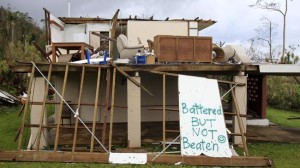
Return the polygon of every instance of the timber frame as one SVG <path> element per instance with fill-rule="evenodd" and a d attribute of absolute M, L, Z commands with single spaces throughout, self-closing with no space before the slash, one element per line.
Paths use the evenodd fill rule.
<path fill-rule="evenodd" d="M 102 70 L 105 74 L 108 69 L 112 72 L 112 78 L 108 81 L 112 83 L 112 94 L 106 98 L 111 97 L 111 106 L 110 123 L 113 123 L 114 93 L 116 70 L 129 79 L 132 78 L 126 73 L 135 72 L 146 72 L 163 75 L 164 83 L 166 75 L 173 76 L 177 76 L 177 73 L 188 72 L 198 72 L 210 74 L 233 75 L 237 75 L 241 72 L 248 73 L 256 73 L 259 71 L 258 66 L 252 65 L 232 65 L 228 64 L 224 65 L 208 64 L 199 64 L 187 65 L 183 64 L 175 65 L 164 64 L 144 65 L 128 64 L 116 65 L 112 63 L 104 65 L 87 65 L 68 63 L 24 63 L 24 62 L 14 67 L 13 71 L 20 73 L 32 72 L 28 90 L 28 96 L 30 99 L 30 92 L 32 84 L 32 78 L 39 76 L 38 71 L 40 71 L 44 74 L 47 74 L 49 81 L 51 76 L 57 73 L 65 73 L 62 96 L 64 96 L 64 88 L 67 86 L 65 82 L 69 72 L 82 72 L 81 81 L 82 83 L 84 77 L 84 73 L 89 72 L 98 72 L 97 88 L 99 88 L 100 79 L 99 77 Z M 108 163 L 109 153 L 111 152 L 112 140 L 112 130 L 113 124 L 109 124 L 109 140 L 108 149 L 105 154 L 94 151 L 94 141 L 93 134 L 95 134 L 95 116 L 93 121 L 90 152 L 80 152 L 75 150 L 76 144 L 76 139 L 78 123 L 78 119 L 76 117 L 75 130 L 72 151 L 59 151 L 58 148 L 59 143 L 58 140 L 60 121 L 56 126 L 56 137 L 53 151 L 39 149 L 39 145 L 41 136 L 41 130 L 50 126 L 43 126 L 43 115 L 41 115 L 39 124 L 35 125 L 26 125 L 24 121 L 28 113 L 26 109 L 29 105 L 28 101 L 26 102 L 19 139 L 19 151 L 6 151 L 0 152 L 0 161 L 35 161 L 58 162 L 85 162 Z M 235 166 L 272 167 L 274 166 L 271 159 L 264 157 L 250 157 L 248 151 L 245 139 L 245 135 L 242 130 L 240 134 L 236 134 L 232 136 L 241 136 L 243 139 L 244 147 L 246 156 L 234 156 L 230 158 L 214 158 L 201 155 L 195 157 L 167 154 L 163 151 L 162 155 L 147 153 L 147 164 L 174 164 L 180 162 L 185 165 L 218 166 Z M 35 151 L 22 151 L 21 147 L 22 141 L 22 135 L 23 131 L 26 126 L 39 128 L 38 141 Z M 164 102 L 161 110 L 163 111 L 163 149 L 166 149 L 165 142 L 166 142 L 165 133 L 171 130 L 166 130 L 165 123 L 165 111 L 171 109 L 167 109 Z M 96 95 L 94 107 L 94 116 L 98 106 L 99 106 L 97 99 L 98 95 Z M 138 83 L 135 84 L 151 95 L 151 92 Z M 38 104 L 43 105 L 43 110 L 46 102 L 45 99 L 41 102 L 31 102 L 34 104 Z M 239 117 L 239 123 L 240 121 L 240 117 L 245 117 L 244 115 L 240 115 L 238 109 L 236 114 L 229 114 Z M 105 146 L 105 134 L 105 130 L 102 133 L 102 142 Z M 61 111 L 63 100 L 60 103 L 59 113 L 57 114 L 61 115 Z M 99 105 L 108 107 L 108 103 Z M 233 84 L 240 85 L 240 84 L 232 82 L 226 84 Z M 78 106 L 80 106 L 80 96 L 79 95 Z M 82 87 L 80 83 L 80 95 L 81 94 Z M 47 84 L 45 89 L 47 90 L 49 86 Z M 165 103 L 165 93 L 163 100 Z M 102 125 L 106 128 L 106 123 Z M 100 141 L 96 139 L 101 145 Z"/>
<path fill-rule="evenodd" d="M 218 166 L 241 167 L 274 167 L 274 163 L 269 158 L 265 157 L 243 157 L 221 158 L 215 158 L 204 156 L 199 156 L 195 157 L 189 156 L 172 155 L 168 154 L 162 155 L 155 160 L 151 161 L 156 156 L 153 154 L 148 154 L 147 157 L 148 162 L 147 163 L 148 165 L 155 164 L 173 164 L 180 163 L 184 165 L 209 166 Z M 17 161 L 24 162 L 28 161 L 33 162 L 31 161 L 38 162 L 57 162 L 70 163 L 68 162 L 80 163 L 78 162 L 85 163 L 89 162 L 92 163 L 99 163 L 108 164 L 109 154 L 103 153 L 99 153 L 77 152 L 74 153 L 70 152 L 47 152 L 39 151 L 41 152 L 31 151 L 8 151 L 6 152 L 0 152 L 0 161 Z"/>

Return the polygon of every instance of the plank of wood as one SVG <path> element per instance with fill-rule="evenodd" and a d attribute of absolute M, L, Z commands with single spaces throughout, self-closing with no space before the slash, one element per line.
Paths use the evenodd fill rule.
<path fill-rule="evenodd" d="M 19 110 L 18 112 L 18 116 L 19 116 L 23 113 L 25 105 L 23 104 Z"/>
<path fill-rule="evenodd" d="M 124 76 L 127 78 L 137 86 L 144 90 L 145 91 L 150 95 L 153 96 L 153 94 L 138 82 L 130 76 L 124 71 L 122 70 L 118 67 L 117 67 L 115 63 L 111 62 L 110 65 L 116 69 Z"/>
<path fill-rule="evenodd" d="M 110 73 L 110 69 L 107 69 L 106 72 L 106 91 L 105 104 L 105 108 L 103 116 L 103 122 L 102 139 L 102 143 L 105 147 L 106 134 L 107 120 L 107 115 L 109 111 L 109 105 L 110 91 L 111 77 Z"/>
<path fill-rule="evenodd" d="M 68 77 L 68 70 L 69 68 L 68 63 L 66 66 L 64 78 L 62 91 L 61 96 L 62 96 L 59 109 L 58 114 L 56 118 L 57 123 L 56 132 L 55 139 L 54 150 L 56 153 L 58 146 L 59 136 L 60 128 L 61 118 L 63 106 L 64 101 L 63 100 L 65 92 L 66 85 Z"/>
<path fill-rule="evenodd" d="M 210 166 L 241 167 L 274 167 L 274 163 L 271 158 L 265 157 L 239 157 L 239 156 L 228 158 L 216 158 L 200 155 L 202 156 L 183 156 L 179 155 L 169 154 L 162 155 L 158 157 L 153 161 L 151 160 L 157 155 L 151 154 L 147 154 L 147 162 L 149 166 L 153 165 L 155 168 L 155 164 L 166 164 L 173 165 L 179 162 L 184 165 L 206 166 Z M 108 164 L 109 154 L 107 153 L 100 153 L 78 152 L 73 153 L 71 152 L 48 152 L 22 151 L 0 151 L 0 161 L 9 161 L 22 162 L 26 161 L 35 162 L 54 162 L 71 163 L 69 162 L 78 163 L 103 163 Z"/>
<path fill-rule="evenodd" d="M 242 120 L 240 115 L 240 111 L 238 107 L 238 103 L 237 102 L 235 93 L 233 89 L 231 91 L 232 97 L 234 101 L 233 101 L 236 113 L 236 115 L 240 131 L 242 136 L 241 137 L 243 144 L 244 149 L 246 156 L 249 156 L 249 153 L 248 148 L 246 142 L 245 133 L 244 135 L 244 130 L 245 130 L 242 124 Z M 233 87 L 231 83 L 230 86 L 231 87 Z"/>
<path fill-rule="evenodd" d="M 85 76 L 85 66 L 82 66 L 82 71 L 81 76 L 80 87 L 78 101 L 77 105 L 78 113 L 79 113 L 79 110 L 81 106 L 82 94 L 84 82 Z M 78 129 L 78 125 L 79 119 L 78 121 L 79 114 L 78 115 L 76 118 L 75 123 L 74 133 L 73 142 L 72 150 L 73 154 L 75 152 L 76 144 Z"/>
<path fill-rule="evenodd" d="M 165 150 L 166 146 L 165 141 L 166 143 L 166 76 L 167 75 L 163 74 L 163 94 L 162 92 L 163 98 L 162 97 L 163 101 L 162 103 L 163 105 L 163 148 L 164 152 L 163 152 L 165 155 Z"/>
<path fill-rule="evenodd" d="M 27 97 L 25 105 L 25 108 L 21 124 L 21 128 L 19 138 L 18 146 L 18 150 L 21 150 L 22 146 L 23 135 L 24 127 L 25 123 L 28 110 L 28 107 L 30 99 L 31 94 L 32 82 L 35 75 L 35 68 L 33 65 L 32 67 L 29 83 L 27 93 Z"/>
<path fill-rule="evenodd" d="M 94 141 L 96 122 L 97 111 L 98 107 L 97 109 L 98 106 L 97 105 L 99 97 L 100 80 L 101 78 L 101 68 L 99 65 L 97 79 L 96 90 L 95 103 L 93 115 L 93 123 L 92 130 L 91 141 L 90 152 L 93 152 L 94 148 Z"/>
<path fill-rule="evenodd" d="M 115 88 L 115 83 L 116 73 L 116 69 L 115 67 L 113 72 L 112 87 L 111 102 L 111 108 L 110 119 L 110 123 L 109 138 L 109 152 L 111 152 L 112 141 L 112 137 L 113 123 L 114 108 L 114 104 Z"/>
<path fill-rule="evenodd" d="M 43 129 L 42 127 L 44 119 L 45 109 L 47 99 L 48 95 L 49 85 L 50 84 L 46 83 L 44 94 L 43 102 L 42 107 L 41 113 L 40 116 L 39 127 L 38 131 L 36 147 L 36 151 L 39 151 L 40 142 L 41 138 L 41 136 Z M 52 64 L 50 64 L 49 67 L 47 80 L 50 81 L 52 72 Z"/>

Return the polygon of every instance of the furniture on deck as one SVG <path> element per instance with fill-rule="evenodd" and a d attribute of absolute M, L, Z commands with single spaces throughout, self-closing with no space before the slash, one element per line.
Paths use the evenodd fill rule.
<path fill-rule="evenodd" d="M 210 63 L 211 62 L 212 52 L 212 39 L 211 37 L 207 37 L 181 36 L 158 35 L 154 37 L 154 52 L 158 59 L 158 62 L 206 62 Z"/>
<path fill-rule="evenodd" d="M 134 45 L 130 45 L 128 42 L 128 40 L 126 36 L 122 34 L 120 34 L 117 39 L 117 47 L 118 51 L 120 54 L 120 58 L 122 59 L 127 58 L 131 58 L 137 54 L 138 50 L 142 51 L 144 49 L 144 45 L 140 44 Z"/>
<path fill-rule="evenodd" d="M 85 51 L 84 53 L 85 48 L 87 48 L 93 51 L 94 48 L 88 44 L 83 42 L 60 42 L 58 43 L 52 43 L 52 62 L 57 62 L 56 60 L 56 56 L 58 56 L 62 55 L 59 49 L 63 49 L 67 50 L 67 53 L 65 54 L 70 54 L 70 50 L 77 50 L 77 53 L 80 53 L 80 58 L 81 60 L 85 59 Z M 56 53 L 58 52 L 59 54 Z"/>

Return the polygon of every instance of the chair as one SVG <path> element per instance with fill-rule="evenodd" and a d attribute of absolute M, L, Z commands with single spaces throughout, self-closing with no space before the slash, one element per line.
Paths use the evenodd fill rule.
<path fill-rule="evenodd" d="M 133 45 L 128 44 L 128 40 L 126 36 L 122 34 L 120 34 L 117 39 L 117 48 L 120 55 L 121 60 L 122 59 L 131 58 L 137 54 L 138 50 L 142 50 L 144 49 L 144 45 L 141 44 Z"/>

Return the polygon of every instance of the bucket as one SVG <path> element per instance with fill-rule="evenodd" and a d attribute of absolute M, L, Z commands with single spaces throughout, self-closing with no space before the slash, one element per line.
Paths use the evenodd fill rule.
<path fill-rule="evenodd" d="M 142 56 L 136 56 L 136 64 L 146 64 L 146 56 L 144 55 L 140 55 Z"/>

